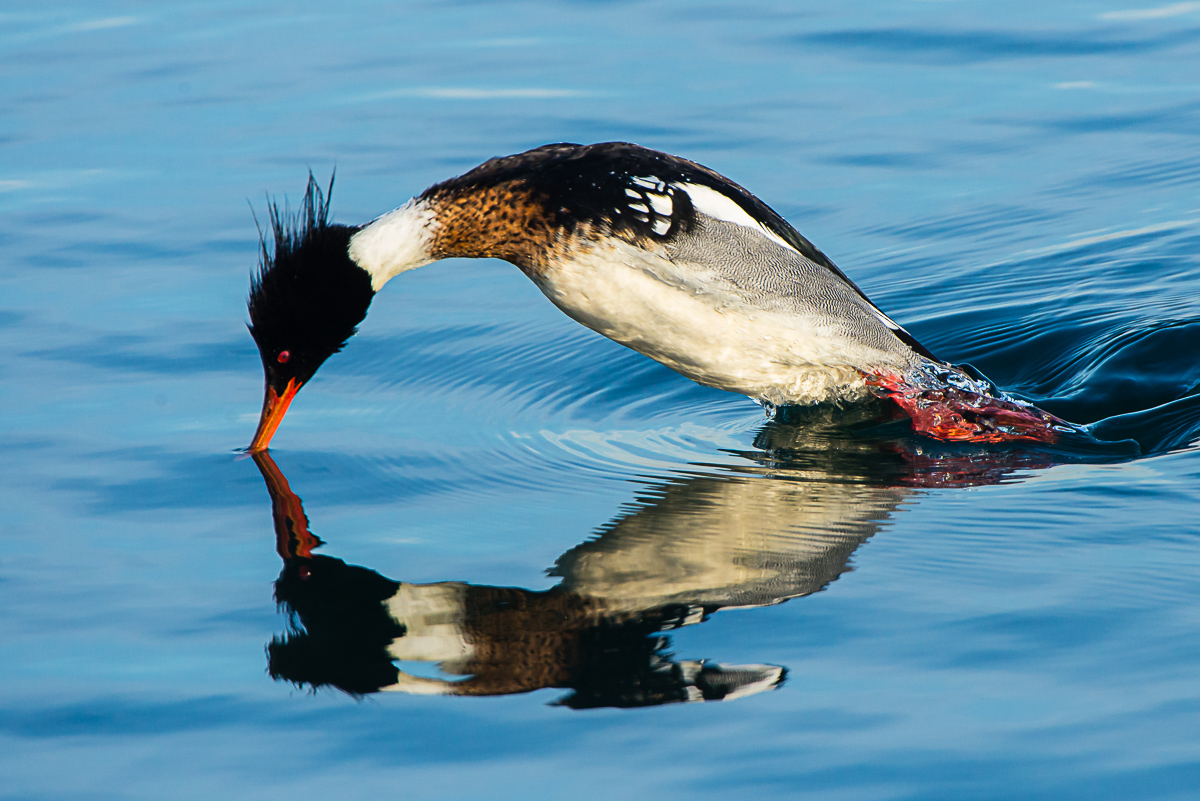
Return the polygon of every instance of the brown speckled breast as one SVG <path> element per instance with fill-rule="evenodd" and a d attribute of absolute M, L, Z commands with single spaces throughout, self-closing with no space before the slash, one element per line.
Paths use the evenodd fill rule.
<path fill-rule="evenodd" d="M 459 257 L 472 258 L 489 257 L 503 259 L 516 265 L 531 277 L 543 277 L 550 263 L 582 244 L 581 239 L 588 240 L 591 226 L 563 225 L 563 209 L 557 208 L 549 197 L 516 180 L 494 186 L 436 193 L 428 199 L 435 211 L 437 223 L 431 250 L 436 258 Z"/>

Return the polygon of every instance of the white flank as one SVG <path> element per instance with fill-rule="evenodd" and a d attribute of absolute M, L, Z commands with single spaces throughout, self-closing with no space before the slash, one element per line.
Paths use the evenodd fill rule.
<path fill-rule="evenodd" d="M 688 183 L 674 185 L 688 193 L 694 207 L 697 211 L 713 218 L 743 226 L 755 230 L 781 246 L 795 252 L 795 248 L 762 225 L 731 199 L 710 187 Z"/>
<path fill-rule="evenodd" d="M 349 256 L 372 276 L 372 289 L 377 292 L 392 278 L 403 272 L 423 266 L 431 262 L 429 248 L 432 237 L 433 211 L 423 202 L 413 199 L 404 205 L 381 216 L 350 238 Z"/>
<path fill-rule="evenodd" d="M 611 240 L 561 262 L 536 282 L 549 299 L 576 321 L 667 366 L 702 384 L 776 403 L 809 404 L 833 398 L 861 397 L 863 386 L 860 370 L 891 364 L 902 366 L 902 358 L 864 345 L 840 320 L 815 310 L 809 314 L 757 309 L 736 294 L 722 288 L 720 277 L 701 264 L 679 263 L 619 240 Z"/>

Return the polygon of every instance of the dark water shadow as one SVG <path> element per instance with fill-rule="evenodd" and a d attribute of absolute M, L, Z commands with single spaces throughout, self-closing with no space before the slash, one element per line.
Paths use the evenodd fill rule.
<path fill-rule="evenodd" d="M 895 27 L 851 29 L 799 34 L 783 39 L 787 45 L 803 47 L 825 47 L 859 54 L 868 59 L 959 65 L 1008 60 L 1081 58 L 1102 55 L 1116 56 L 1158 52 L 1191 45 L 1200 37 L 1200 30 L 1192 28 L 1135 37 L 1109 28 L 1040 33 L 979 29 L 947 29 L 937 30 Z"/>

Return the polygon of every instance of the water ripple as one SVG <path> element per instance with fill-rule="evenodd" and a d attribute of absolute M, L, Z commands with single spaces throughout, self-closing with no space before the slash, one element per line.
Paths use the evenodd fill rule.
<path fill-rule="evenodd" d="M 1066 31 L 1059 34 L 1039 34 L 986 30 L 940 30 L 905 28 L 875 28 L 871 29 L 851 29 L 795 35 L 786 41 L 801 45 L 821 45 L 851 51 L 860 51 L 870 56 L 906 60 L 920 59 L 935 63 L 971 64 L 989 61 L 1035 58 L 1065 58 L 1102 55 L 1134 54 L 1167 50 L 1187 45 L 1200 39 L 1200 29 L 1188 29 L 1149 36 L 1133 37 L 1115 34 L 1112 30 Z"/>

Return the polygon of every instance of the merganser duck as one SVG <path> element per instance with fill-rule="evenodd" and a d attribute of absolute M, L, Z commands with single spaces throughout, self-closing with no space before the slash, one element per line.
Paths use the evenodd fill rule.
<path fill-rule="evenodd" d="M 630 143 L 553 144 L 490 161 L 432 188 L 362 227 L 330 223 L 328 195 L 311 178 L 299 219 L 291 220 L 272 207 L 273 252 L 263 240 L 261 269 L 252 282 L 248 313 L 267 377 L 264 406 L 250 452 L 265 450 L 297 392 L 356 331 L 377 291 L 399 274 L 448 257 L 496 257 L 517 265 L 568 317 L 705 385 L 749 396 L 768 407 L 857 400 L 872 394 L 893 398 L 913 419 L 915 429 L 938 438 L 976 441 L 1053 440 L 1057 418 L 1000 394 L 989 383 L 941 361 L 872 303 L 833 262 L 762 201 L 736 183 L 699 164 Z"/>

